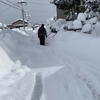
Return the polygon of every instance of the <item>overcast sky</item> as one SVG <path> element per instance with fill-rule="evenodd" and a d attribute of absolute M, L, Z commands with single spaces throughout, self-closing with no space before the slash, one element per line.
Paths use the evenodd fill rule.
<path fill-rule="evenodd" d="M 33 24 L 36 23 L 45 23 L 47 19 L 51 18 L 52 17 L 56 16 L 56 7 L 52 4 L 49 3 L 50 0 L 25 0 L 27 3 L 25 7 L 26 10 L 28 10 L 28 12 L 31 16 L 31 21 Z M 5 24 L 9 24 L 18 19 L 18 18 L 22 18 L 22 15 L 21 10 L 16 9 L 12 7 L 9 7 L 9 6 L 2 3 L 2 13 L 3 21 Z M 19 0 L 2 0 L 2 1 L 7 3 L 8 4 L 13 5 L 8 2 L 8 1 L 13 2 L 15 5 L 18 1 L 19 3 Z"/>

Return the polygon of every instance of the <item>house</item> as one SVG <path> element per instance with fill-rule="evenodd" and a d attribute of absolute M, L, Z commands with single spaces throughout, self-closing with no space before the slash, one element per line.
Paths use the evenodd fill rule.
<path fill-rule="evenodd" d="M 10 25 L 8 25 L 6 26 L 10 28 L 10 29 L 14 28 L 18 28 L 23 27 L 23 20 L 21 19 L 19 19 L 17 20 Z M 24 21 L 25 28 L 26 27 L 28 26 L 28 22 L 26 21 Z"/>

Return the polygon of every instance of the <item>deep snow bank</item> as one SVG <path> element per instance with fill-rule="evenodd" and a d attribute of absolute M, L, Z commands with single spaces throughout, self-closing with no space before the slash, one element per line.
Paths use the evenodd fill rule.
<path fill-rule="evenodd" d="M 52 51 L 55 50 L 58 54 L 59 57 L 63 62 L 65 66 L 57 72 L 45 78 L 45 84 L 46 100 L 99 100 L 100 98 L 100 88 L 98 88 L 100 83 L 100 61 L 99 63 L 100 55 L 100 38 L 96 36 L 94 36 L 90 34 L 86 34 L 75 32 L 68 32 L 60 31 L 54 38 L 49 46 L 51 47 Z M 49 42 L 51 39 L 51 37 L 49 37 L 48 40 Z"/>
<path fill-rule="evenodd" d="M 55 41 L 50 46 L 56 49 L 57 50 L 59 50 L 67 53 L 67 55 L 70 55 L 78 57 L 79 59 L 83 59 L 85 61 L 89 62 L 93 64 L 99 64 L 100 66 L 100 39 L 99 37 L 88 34 L 86 34 L 75 32 L 67 32 L 62 31 L 58 32 L 58 34 L 54 37 Z M 60 45 L 57 45 L 58 44 Z"/>
<path fill-rule="evenodd" d="M 20 41 L 21 43 L 21 36 L 22 38 L 21 33 L 19 34 L 11 30 L 6 30 L 5 32 L 5 36 L 4 38 L 1 30 L 0 35 L 0 79 L 7 74 L 12 70 L 15 68 L 20 67 L 22 66 L 20 61 L 17 61 L 20 59 L 18 55 L 18 53 L 16 49 L 16 47 L 19 43 Z M 19 38 L 19 42 L 18 40 Z"/>
<path fill-rule="evenodd" d="M 9 94 L 13 89 L 16 83 L 17 83 L 25 76 L 28 71 L 30 71 L 30 69 L 26 66 L 21 64 L 23 63 L 20 60 L 19 55 L 16 49 L 17 44 L 18 46 L 19 41 L 13 37 L 14 34 L 16 38 L 19 37 L 20 37 L 21 33 L 19 34 L 17 34 L 10 30 L 6 30 L 5 33 L 5 38 L 3 35 L 1 30 L 0 33 L 0 100 L 7 100 L 5 99 L 1 99 L 3 96 Z"/>

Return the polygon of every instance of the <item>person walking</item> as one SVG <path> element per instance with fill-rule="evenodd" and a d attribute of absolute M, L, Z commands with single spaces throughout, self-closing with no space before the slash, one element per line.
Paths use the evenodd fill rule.
<path fill-rule="evenodd" d="M 40 41 L 40 45 L 45 45 L 45 36 L 47 39 L 47 32 L 45 28 L 44 29 L 44 24 L 42 24 L 40 28 L 38 30 L 38 37 Z"/>

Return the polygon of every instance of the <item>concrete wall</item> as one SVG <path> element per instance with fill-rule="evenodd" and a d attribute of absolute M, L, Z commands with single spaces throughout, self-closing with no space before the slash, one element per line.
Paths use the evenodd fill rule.
<path fill-rule="evenodd" d="M 58 9 L 60 8 L 55 8 L 57 9 L 57 19 L 61 18 L 65 19 L 66 18 L 66 14 L 63 14 L 66 12 L 62 10 Z"/>

